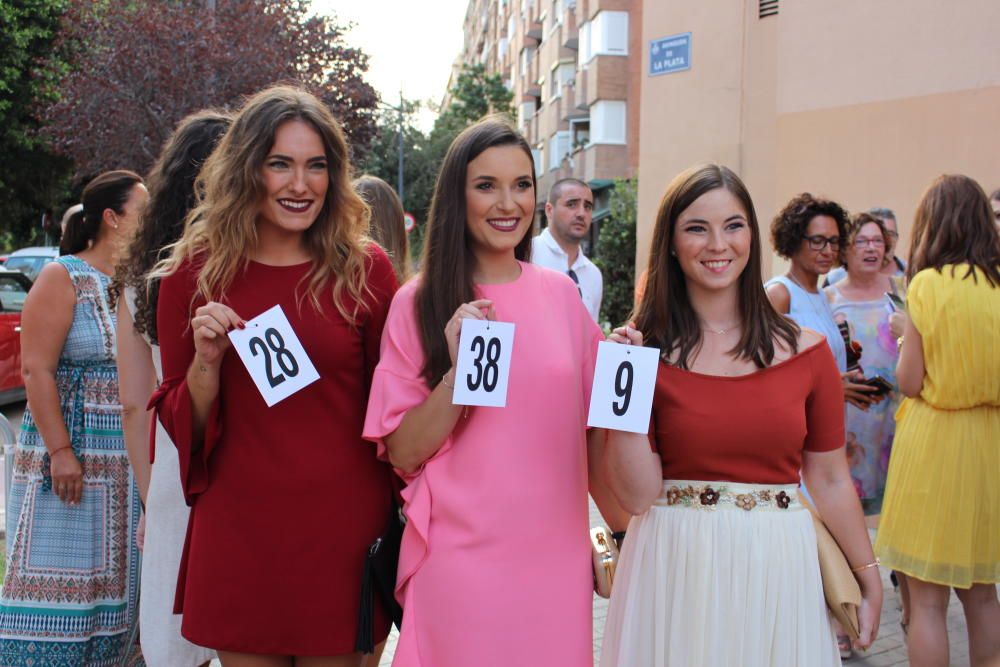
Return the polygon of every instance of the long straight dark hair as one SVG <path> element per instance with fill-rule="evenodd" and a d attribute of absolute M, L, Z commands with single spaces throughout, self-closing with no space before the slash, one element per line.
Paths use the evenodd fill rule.
<path fill-rule="evenodd" d="M 797 352 L 798 325 L 774 311 L 765 293 L 762 277 L 760 229 L 752 201 L 745 186 L 736 174 L 726 167 L 713 164 L 693 166 L 679 174 L 668 186 L 659 206 L 648 263 L 646 287 L 634 318 L 637 328 L 642 332 L 646 345 L 660 348 L 663 360 L 669 360 L 675 350 L 679 352 L 675 365 L 688 370 L 693 355 L 700 349 L 703 339 L 703 331 L 689 298 L 686 278 L 677 259 L 672 253 L 677 218 L 701 196 L 715 189 L 724 188 L 738 199 L 746 212 L 751 233 L 751 245 L 748 263 L 739 279 L 739 309 L 743 330 L 740 340 L 730 352 L 736 357 L 752 361 L 759 369 L 770 365 L 775 355 L 775 338 L 782 339 L 793 352 Z"/>
<path fill-rule="evenodd" d="M 989 201 L 985 192 L 975 180 L 963 175 L 943 175 L 936 179 L 923 195 L 915 213 L 908 277 L 912 279 L 915 274 L 923 269 L 934 268 L 940 273 L 946 265 L 968 264 L 969 268 L 963 278 L 971 277 L 976 280 L 975 267 L 981 270 L 991 287 L 1000 286 L 1000 240 Z"/>
<path fill-rule="evenodd" d="M 437 178 L 431 203 L 421 262 L 421 278 L 415 297 L 416 318 L 419 323 L 425 359 L 422 375 L 429 386 L 434 388 L 452 365 L 443 329 L 459 305 L 476 299 L 472 276 L 475 264 L 466 225 L 467 214 L 465 193 L 468 164 L 489 148 L 500 146 L 516 146 L 524 151 L 531 165 L 532 185 L 536 188 L 536 176 L 530 147 L 524 138 L 502 116 L 488 116 L 463 131 L 450 145 Z M 527 230 L 515 249 L 516 259 L 530 261 L 531 235 Z"/>

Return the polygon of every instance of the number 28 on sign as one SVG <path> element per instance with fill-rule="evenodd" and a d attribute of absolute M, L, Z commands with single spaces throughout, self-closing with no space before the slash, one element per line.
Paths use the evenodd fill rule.
<path fill-rule="evenodd" d="M 280 305 L 276 305 L 248 322 L 244 330 L 235 329 L 229 333 L 230 340 L 269 408 L 320 378 Z"/>

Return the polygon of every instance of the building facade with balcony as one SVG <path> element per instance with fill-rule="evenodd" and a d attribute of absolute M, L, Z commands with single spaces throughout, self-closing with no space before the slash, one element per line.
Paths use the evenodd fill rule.
<path fill-rule="evenodd" d="M 608 189 L 614 177 L 633 177 L 638 163 L 639 91 L 641 69 L 635 55 L 641 51 L 641 0 L 471 0 L 466 13 L 464 50 L 457 62 L 468 64 L 483 63 L 488 73 L 498 73 L 513 93 L 517 125 L 531 145 L 538 179 L 538 209 L 542 210 L 551 185 L 561 178 L 575 177 L 588 182 L 595 191 L 596 221 L 606 214 Z"/>
<path fill-rule="evenodd" d="M 997 148 L 997 111 L 1000 105 L 1000 49 L 995 27 L 1000 24 L 1000 1 L 983 0 L 943 3 L 932 0 L 741 0 L 701 0 L 689 2 L 646 0 L 641 27 L 642 52 L 631 54 L 642 67 L 637 244 L 637 265 L 645 267 L 659 201 L 672 177 L 694 163 L 709 161 L 725 164 L 741 175 L 752 194 L 764 234 L 765 276 L 786 271 L 786 262 L 771 255 L 767 228 L 775 213 L 795 194 L 806 191 L 832 198 L 854 212 L 878 206 L 894 208 L 900 227 L 900 255 L 907 257 L 914 210 L 924 189 L 941 173 L 962 173 L 978 180 L 987 192 L 1000 186 L 1000 152 Z M 687 66 L 672 68 L 665 52 L 653 46 L 687 38 Z"/>

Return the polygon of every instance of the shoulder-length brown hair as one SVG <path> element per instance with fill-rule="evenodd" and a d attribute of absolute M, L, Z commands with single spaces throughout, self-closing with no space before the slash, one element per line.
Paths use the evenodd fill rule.
<path fill-rule="evenodd" d="M 702 327 L 689 299 L 685 275 L 677 259 L 672 253 L 677 218 L 701 196 L 715 189 L 724 188 L 738 199 L 746 212 L 751 233 L 751 245 L 748 263 L 739 278 L 739 308 L 743 331 L 740 340 L 730 352 L 734 356 L 752 361 L 759 369 L 770 365 L 775 355 L 775 338 L 782 340 L 793 352 L 797 352 L 798 325 L 774 311 L 765 293 L 762 277 L 760 229 L 752 201 L 745 186 L 735 173 L 726 167 L 713 164 L 693 166 L 674 178 L 668 186 L 659 206 L 650 250 L 646 287 L 634 318 L 637 328 L 642 332 L 646 345 L 660 348 L 663 359 L 668 361 L 677 350 L 676 366 L 686 370 L 703 342 Z"/>
<path fill-rule="evenodd" d="M 260 169 L 273 145 L 278 128 L 286 122 L 297 120 L 306 123 L 321 136 L 328 164 L 329 183 L 323 205 L 314 223 L 304 233 L 304 241 L 312 260 L 312 267 L 303 282 L 308 282 L 307 292 L 314 305 L 319 308 L 319 289 L 332 282 L 332 298 L 337 309 L 347 321 L 356 323 L 368 291 L 366 287 L 368 208 L 351 187 L 349 151 L 342 129 L 327 107 L 309 92 L 290 86 L 276 86 L 252 95 L 237 114 L 230 129 L 206 162 L 198 179 L 199 203 L 188 215 L 182 237 L 172 248 L 171 256 L 156 266 L 150 277 L 157 278 L 174 272 L 183 262 L 197 260 L 200 266 L 197 282 L 198 295 L 207 300 L 222 298 L 239 271 L 247 266 L 251 252 L 258 242 L 257 223 L 261 201 L 265 192 Z M 345 292 L 354 304 L 347 306 Z"/>
<path fill-rule="evenodd" d="M 536 188 L 536 178 L 530 146 L 505 118 L 498 116 L 488 116 L 458 134 L 447 151 L 436 181 L 430 208 L 421 262 L 421 278 L 415 297 L 415 309 L 426 361 L 421 373 L 429 386 L 435 387 L 452 364 L 443 330 L 459 305 L 475 299 L 473 275 L 475 259 L 471 249 L 466 224 L 467 213 L 465 192 L 468 164 L 489 148 L 500 146 L 516 146 L 523 150 L 531 165 L 532 186 Z M 530 261 L 531 235 L 527 230 L 515 249 L 515 256 L 522 261 Z"/>
<path fill-rule="evenodd" d="M 395 190 L 381 178 L 371 175 L 364 175 L 354 180 L 353 184 L 356 191 L 369 207 L 371 212 L 369 232 L 374 241 L 385 250 L 391 261 L 399 284 L 406 283 L 412 272 L 412 263 L 410 258 L 408 236 L 406 231 L 403 206 Z"/>
<path fill-rule="evenodd" d="M 117 267 L 112 291 L 115 301 L 125 286 L 135 289 L 135 306 L 134 325 L 136 332 L 146 335 L 155 345 L 158 341 L 157 336 L 156 311 L 158 299 L 159 280 L 146 281 L 146 275 L 162 257 L 165 248 L 178 240 L 182 233 L 186 216 L 196 204 L 195 181 L 203 164 L 231 123 L 231 116 L 225 112 L 214 110 L 203 110 L 185 117 L 167 141 L 148 177 L 149 200 L 141 218 L 139 227 Z"/>
<path fill-rule="evenodd" d="M 969 264 L 969 268 L 963 278 L 971 277 L 976 280 L 975 268 L 981 269 L 992 288 L 1000 285 L 1000 235 L 994 222 L 992 209 L 985 192 L 977 182 L 965 175 L 944 175 L 937 178 L 922 196 L 915 214 L 912 244 L 907 274 L 909 280 L 922 269 L 933 268 L 940 273 L 945 265 Z"/>

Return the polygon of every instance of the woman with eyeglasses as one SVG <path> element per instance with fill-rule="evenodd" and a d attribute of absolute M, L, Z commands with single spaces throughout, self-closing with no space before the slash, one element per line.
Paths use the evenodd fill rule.
<path fill-rule="evenodd" d="M 875 388 L 856 382 L 862 379 L 857 372 L 847 373 L 846 349 L 828 301 L 817 286 L 820 276 L 829 272 L 836 262 L 848 222 L 847 212 L 836 202 L 815 197 L 809 193 L 803 193 L 791 199 L 772 221 L 771 228 L 772 243 L 778 255 L 790 261 L 788 273 L 772 278 L 765 286 L 768 298 L 778 312 L 786 315 L 802 327 L 810 328 L 824 335 L 833 353 L 844 382 L 845 400 L 862 410 L 881 399 L 874 396 Z"/>
<path fill-rule="evenodd" d="M 855 216 L 847 227 L 846 242 L 841 251 L 841 259 L 847 270 L 847 278 L 824 289 L 837 322 L 847 322 L 852 338 L 861 345 L 861 370 L 868 381 L 878 376 L 892 386 L 896 386 L 895 369 L 898 358 L 897 338 L 901 333 L 901 316 L 893 317 L 895 310 L 886 293 L 903 297 L 904 285 L 901 279 L 884 275 L 883 270 L 887 263 L 886 249 L 891 243 L 891 237 L 882 220 L 868 213 L 862 213 Z M 884 400 L 865 409 L 850 405 L 847 414 L 847 439 L 856 443 L 851 462 L 851 473 L 866 515 L 876 515 L 880 512 L 895 425 L 893 417 L 898 403 L 897 391 L 890 391 Z"/>

